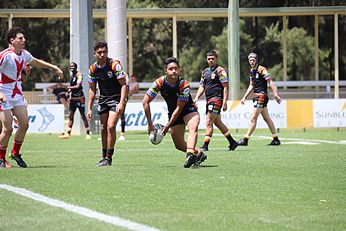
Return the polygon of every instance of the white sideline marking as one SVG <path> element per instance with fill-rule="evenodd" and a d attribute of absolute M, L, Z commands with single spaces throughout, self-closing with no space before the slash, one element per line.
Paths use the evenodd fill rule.
<path fill-rule="evenodd" d="M 304 142 L 320 143 L 337 144 L 346 144 L 346 141 L 344 140 L 337 141 L 329 140 L 321 140 L 313 139 L 295 138 L 287 138 L 281 137 L 278 139 L 283 140 L 299 141 L 303 141 L 299 144 L 304 144 Z M 272 136 L 252 136 L 252 138 L 268 139 L 272 139 Z M 221 134 L 216 134 L 213 136 L 224 136 Z"/>
<path fill-rule="evenodd" d="M 315 142 L 320 143 L 337 144 L 346 144 L 345 142 L 341 141 L 325 140 L 310 139 L 298 138 L 280 138 L 280 140 L 285 140 L 300 141 Z M 258 136 L 256 137 L 268 139 L 272 139 L 272 137 L 266 136 Z"/>
<path fill-rule="evenodd" d="M 32 192 L 23 188 L 19 188 L 4 184 L 0 184 L 0 189 L 4 189 L 13 192 L 22 196 L 30 198 L 36 201 L 42 202 L 49 205 L 67 210 L 68 211 L 76 213 L 81 215 L 87 217 L 99 220 L 107 223 L 126 228 L 130 230 L 141 231 L 160 231 L 160 230 L 152 227 L 133 222 L 116 216 L 112 216 L 97 212 L 90 209 L 70 204 L 64 202 L 59 200 L 50 198 L 37 193 Z"/>
<path fill-rule="evenodd" d="M 305 141 L 294 141 L 290 142 L 280 142 L 283 144 L 295 144 L 310 145 L 317 145 L 320 143 Z"/>

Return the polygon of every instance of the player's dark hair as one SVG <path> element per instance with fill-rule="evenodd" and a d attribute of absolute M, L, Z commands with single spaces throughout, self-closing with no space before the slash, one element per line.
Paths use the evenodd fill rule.
<path fill-rule="evenodd" d="M 9 44 L 11 44 L 11 41 L 10 41 L 13 37 L 13 39 L 16 38 L 17 34 L 21 33 L 23 34 L 25 33 L 24 29 L 23 29 L 20 27 L 14 27 L 10 29 L 9 29 L 6 34 L 6 38 Z"/>
<path fill-rule="evenodd" d="M 179 63 L 177 59 L 178 58 L 172 57 L 170 57 L 166 59 L 165 62 L 165 67 L 167 67 L 167 65 L 171 63 L 176 63 L 179 67 Z"/>
<path fill-rule="evenodd" d="M 95 51 L 100 48 L 106 48 L 108 51 L 108 46 L 107 42 L 103 41 L 96 41 L 94 45 L 94 51 Z"/>
<path fill-rule="evenodd" d="M 73 62 L 72 61 L 70 65 L 73 64 L 77 70 L 78 66 L 77 63 Z"/>
<path fill-rule="evenodd" d="M 206 55 L 207 56 L 213 56 L 217 57 L 217 52 L 213 50 L 211 50 L 207 52 Z"/>

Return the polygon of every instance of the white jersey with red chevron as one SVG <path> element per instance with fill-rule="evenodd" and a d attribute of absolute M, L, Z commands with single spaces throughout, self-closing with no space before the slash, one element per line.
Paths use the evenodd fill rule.
<path fill-rule="evenodd" d="M 21 73 L 25 65 L 31 62 L 34 58 L 28 51 L 24 49 L 18 54 L 17 54 L 12 47 L 4 50 L 0 54 L 0 91 L 6 96 L 7 100 L 15 99 L 17 96 L 21 96 L 18 98 L 23 98 L 22 89 L 22 82 L 23 82 L 22 78 Z"/>

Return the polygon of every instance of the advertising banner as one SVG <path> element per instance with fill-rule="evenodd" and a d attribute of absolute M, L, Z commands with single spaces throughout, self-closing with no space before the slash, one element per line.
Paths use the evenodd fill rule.
<path fill-rule="evenodd" d="M 244 128 L 248 128 L 249 123 L 251 118 L 252 112 L 254 108 L 252 100 L 247 100 L 243 106 L 239 101 L 228 101 L 228 107 L 227 111 L 221 113 L 222 120 L 228 128 L 235 128 L 239 129 Z M 274 122 L 276 128 L 286 128 L 287 124 L 286 101 L 282 101 L 280 105 L 275 100 L 270 100 L 268 103 L 268 108 L 269 114 L 271 118 Z M 266 128 L 268 127 L 264 120 L 263 121 L 262 115 L 259 115 L 256 128 Z M 205 110 L 202 113 L 201 109 L 200 112 L 201 116 L 205 117 Z M 203 107 L 205 108 L 205 102 Z M 203 127 L 205 124 L 203 121 Z"/>
<path fill-rule="evenodd" d="M 250 120 L 253 108 L 253 104 L 251 100 L 246 101 L 245 105 L 241 105 L 239 101 L 228 101 L 228 110 L 221 113 L 222 119 L 226 126 L 230 128 L 247 128 Z M 127 104 L 125 114 L 126 130 L 147 130 L 147 121 L 144 113 L 143 108 L 141 103 L 131 103 L 131 102 Z M 284 128 L 287 126 L 286 109 L 286 101 L 281 102 L 281 104 L 277 104 L 277 102 L 271 100 L 268 104 L 269 109 L 269 113 L 275 124 L 277 128 Z M 165 102 L 152 102 L 150 105 L 153 123 L 160 123 L 164 125 L 168 123 L 167 107 Z M 198 108 L 201 118 L 199 128 L 205 129 L 205 113 L 206 105 L 205 101 L 199 101 L 198 104 Z M 258 128 L 267 128 L 267 125 L 260 114 L 257 125 Z M 117 128 L 118 130 L 120 126 L 120 123 L 118 123 Z"/>
<path fill-rule="evenodd" d="M 64 106 L 61 104 L 28 104 L 29 127 L 28 132 L 31 133 L 62 133 L 64 130 Z"/>
<path fill-rule="evenodd" d="M 313 121 L 314 127 L 318 128 L 335 127 L 346 127 L 346 99 L 335 99 L 331 100 L 325 99 L 320 99 L 318 100 L 313 100 Z"/>
<path fill-rule="evenodd" d="M 144 130 L 144 132 L 147 128 L 147 124 L 148 124 L 143 108 L 142 103 L 138 102 L 130 103 L 132 102 L 128 103 L 127 103 L 125 112 L 126 130 Z M 164 125 L 167 124 L 168 120 L 168 112 L 167 107 L 165 102 L 151 102 L 150 105 L 152 119 L 153 123 L 159 123 Z M 117 127 L 117 131 L 120 127 L 120 122 L 118 122 Z"/>
<path fill-rule="evenodd" d="M 304 128 L 313 127 L 317 128 L 338 127 L 346 127 L 346 99 L 317 99 L 315 100 L 283 100 L 280 105 L 275 100 L 270 100 L 268 104 L 269 114 L 273 121 L 276 128 Z M 28 132 L 33 133 L 62 133 L 64 130 L 64 107 L 60 104 L 39 104 L 35 105 L 28 105 L 29 119 L 29 128 Z M 250 121 L 253 108 L 253 104 L 251 100 L 247 100 L 243 106 L 239 101 L 228 101 L 228 107 L 227 111 L 221 113 L 222 120 L 229 129 L 247 129 Z M 125 114 L 126 130 L 140 130 L 145 131 L 147 128 L 147 120 L 144 113 L 142 103 L 138 102 L 129 102 L 126 107 Z M 168 123 L 167 107 L 165 102 L 153 102 L 150 104 L 152 119 L 154 123 L 159 123 L 164 125 Z M 198 104 L 198 108 L 200 115 L 200 129 L 205 129 L 205 117 L 206 103 L 202 99 Z M 257 128 L 269 128 L 260 114 L 257 124 Z M 117 131 L 120 131 L 120 120 L 117 125 Z M 77 111 L 75 115 L 77 121 L 79 112 Z"/>

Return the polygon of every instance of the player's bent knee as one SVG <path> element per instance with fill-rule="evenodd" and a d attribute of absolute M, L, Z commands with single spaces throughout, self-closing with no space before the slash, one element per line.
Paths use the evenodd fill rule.
<path fill-rule="evenodd" d="M 250 120 L 250 122 L 255 123 L 257 122 L 257 118 L 252 117 Z"/>
<path fill-rule="evenodd" d="M 107 131 L 107 130 L 106 126 L 101 124 L 100 128 L 101 132 Z"/>
<path fill-rule="evenodd" d="M 107 132 L 111 133 L 115 132 L 115 125 L 108 125 L 107 128 Z"/>

